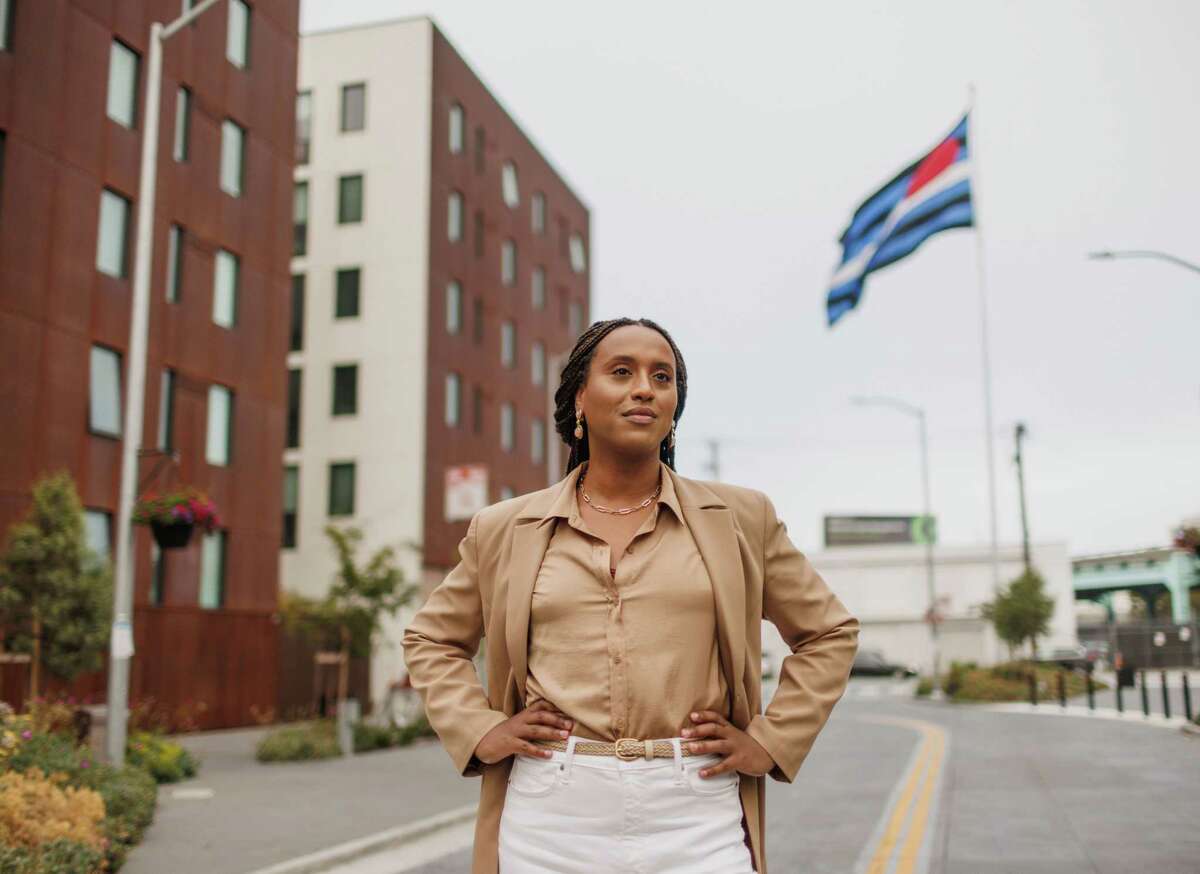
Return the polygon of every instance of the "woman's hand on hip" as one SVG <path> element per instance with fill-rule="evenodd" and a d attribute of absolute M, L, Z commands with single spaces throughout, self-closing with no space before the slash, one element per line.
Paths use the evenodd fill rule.
<path fill-rule="evenodd" d="M 534 745 L 533 740 L 566 740 L 574 722 L 547 701 L 538 701 L 495 727 L 484 736 L 474 751 L 475 756 L 486 764 L 493 764 L 511 755 L 521 754 L 539 758 L 551 758 L 552 752 Z"/>
<path fill-rule="evenodd" d="M 720 763 L 699 772 L 701 777 L 709 777 L 730 771 L 736 771 L 751 776 L 763 776 L 770 772 L 775 763 L 769 753 L 755 740 L 715 711 L 704 710 L 691 713 L 692 726 L 683 728 L 680 735 L 685 738 L 696 738 L 686 744 L 693 754 L 717 754 L 724 757 Z"/>

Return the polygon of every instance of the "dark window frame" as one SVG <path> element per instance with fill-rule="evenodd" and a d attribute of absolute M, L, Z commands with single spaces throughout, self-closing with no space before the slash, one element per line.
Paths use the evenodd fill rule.
<path fill-rule="evenodd" d="M 297 529 L 299 494 L 299 465 L 291 464 L 283 466 L 283 490 L 284 496 L 281 501 L 282 511 L 282 526 L 281 549 L 295 549 L 298 545 Z M 293 473 L 295 477 L 295 504 L 289 509 L 286 499 L 288 476 Z"/>
<path fill-rule="evenodd" d="M 361 267 L 337 268 L 335 274 L 334 319 L 357 318 L 361 316 L 361 301 L 362 271 Z M 349 306 L 352 300 L 353 304 L 352 312 Z"/>
<path fill-rule="evenodd" d="M 304 325 L 306 306 L 306 274 L 302 273 L 292 274 L 292 284 L 289 343 L 289 352 L 298 352 L 304 349 Z"/>
<path fill-rule="evenodd" d="M 302 257 L 307 255 L 308 230 L 310 207 L 309 197 L 310 193 L 309 180 L 296 180 L 293 186 L 293 244 L 292 257 Z M 305 207 L 303 221 L 297 221 L 295 206 L 298 193 L 303 189 Z"/>
<path fill-rule="evenodd" d="M 291 449 L 300 448 L 301 442 L 302 408 L 303 372 L 302 368 L 288 368 L 288 375 L 285 422 L 285 448 Z"/>
<path fill-rule="evenodd" d="M 340 90 L 339 129 L 341 133 L 353 133 L 365 131 L 367 126 L 367 83 L 362 81 L 343 84 Z M 361 113 L 361 127 L 348 127 L 348 105 L 347 96 L 354 89 L 361 89 L 362 94 Z"/>
<path fill-rule="evenodd" d="M 356 462 L 350 461 L 348 462 L 331 462 L 329 465 L 327 515 L 331 517 L 337 517 L 354 516 L 356 508 L 356 485 L 357 475 Z M 344 473 L 348 470 L 350 474 L 349 485 L 349 509 L 345 510 L 335 506 L 335 477 L 339 472 Z"/>
<path fill-rule="evenodd" d="M 353 224 L 361 224 L 365 219 L 365 174 L 358 172 L 338 176 L 338 210 L 337 221 L 338 225 Z M 358 199 L 358 213 L 356 218 L 350 218 L 346 207 L 346 185 L 356 180 L 359 186 Z"/>
<path fill-rule="evenodd" d="M 354 416 L 358 414 L 358 395 L 359 367 L 358 363 L 346 363 L 344 364 L 335 364 L 332 369 L 331 394 L 331 415 L 335 417 Z"/>

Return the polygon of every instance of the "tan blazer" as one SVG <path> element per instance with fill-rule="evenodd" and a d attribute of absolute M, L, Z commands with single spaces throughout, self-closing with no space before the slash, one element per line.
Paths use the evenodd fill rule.
<path fill-rule="evenodd" d="M 769 499 L 762 492 L 730 485 L 689 480 L 669 471 L 685 518 L 713 582 L 722 670 L 731 691 L 732 722 L 753 736 L 774 758 L 773 778 L 791 783 L 845 686 L 857 644 L 858 624 L 791 542 Z M 497 874 L 499 825 L 512 757 L 490 766 L 473 759 L 473 751 L 485 733 L 522 709 L 527 675 L 527 648 L 532 589 L 554 525 L 538 525 L 570 477 L 550 487 L 490 506 L 476 515 L 459 547 L 461 561 L 429 597 L 406 630 L 403 641 L 409 673 L 424 702 L 429 720 L 462 775 L 483 775 L 476 828 L 472 874 Z M 765 779 L 742 775 L 740 795 L 756 871 L 765 874 Z M 761 616 L 773 622 L 792 651 L 782 664 L 779 685 L 765 715 L 761 711 Z M 471 661 L 482 637 L 486 637 L 486 693 Z"/>

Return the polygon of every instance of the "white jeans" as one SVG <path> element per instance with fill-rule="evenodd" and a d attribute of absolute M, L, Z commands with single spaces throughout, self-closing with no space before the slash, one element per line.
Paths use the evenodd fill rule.
<path fill-rule="evenodd" d="M 721 760 L 716 754 L 682 758 L 679 738 L 673 739 L 675 758 L 625 761 L 613 757 L 576 755 L 573 746 L 582 738 L 570 737 L 567 752 L 554 752 L 551 759 L 516 756 L 509 780 L 499 831 L 499 874 L 752 874 L 754 869 L 744 837 L 737 771 L 703 779 L 696 772 Z"/>

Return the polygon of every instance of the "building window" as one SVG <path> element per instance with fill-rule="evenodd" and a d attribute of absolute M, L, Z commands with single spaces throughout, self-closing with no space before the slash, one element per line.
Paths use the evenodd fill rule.
<path fill-rule="evenodd" d="M 545 426 L 543 420 L 534 418 L 531 424 L 531 440 L 530 453 L 532 463 L 537 464 L 542 463 L 544 459 L 545 443 Z"/>
<path fill-rule="evenodd" d="M 245 139 L 245 132 L 243 128 L 231 120 L 225 119 L 222 124 L 222 135 L 220 165 L 220 184 L 221 190 L 233 197 L 241 197 L 244 176 L 243 170 Z"/>
<path fill-rule="evenodd" d="M 511 286 L 515 284 L 517 271 L 517 250 L 515 242 L 509 238 L 502 242 L 501 253 L 501 278 L 503 283 L 507 286 Z"/>
<path fill-rule="evenodd" d="M 473 235 L 474 247 L 474 254 L 476 258 L 482 258 L 485 250 L 485 226 L 484 215 L 481 209 L 474 212 L 474 231 Z"/>
<path fill-rule="evenodd" d="M 232 328 L 236 323 L 237 300 L 240 282 L 240 262 L 239 257 L 223 249 L 218 249 L 215 261 L 214 285 L 212 319 L 214 323 L 223 327 Z"/>
<path fill-rule="evenodd" d="M 305 303 L 306 291 L 306 279 L 304 274 L 297 274 L 292 276 L 292 297 L 289 351 L 299 351 L 303 350 L 304 336 Z"/>
<path fill-rule="evenodd" d="M 531 285 L 531 291 L 532 305 L 535 310 L 541 310 L 545 308 L 546 300 L 545 269 L 540 266 L 536 266 L 532 272 Z"/>
<path fill-rule="evenodd" d="M 296 107 L 296 131 L 295 160 L 298 165 L 307 165 L 311 158 L 312 122 L 312 91 L 304 91 L 297 94 Z"/>
<path fill-rule="evenodd" d="M 357 401 L 358 369 L 357 365 L 335 365 L 333 371 L 332 416 L 357 415 Z"/>
<path fill-rule="evenodd" d="M 476 297 L 473 302 L 473 340 L 476 345 L 482 345 L 485 332 L 485 322 L 484 307 L 482 298 Z"/>
<path fill-rule="evenodd" d="M 12 45 L 11 41 L 12 37 L 13 9 L 15 5 L 15 0 L 0 0 L 0 51 L 7 51 L 11 50 Z"/>
<path fill-rule="evenodd" d="M 363 221 L 364 203 L 364 183 L 362 174 L 357 174 L 339 177 L 338 224 L 357 223 Z"/>
<path fill-rule="evenodd" d="M 288 369 L 287 407 L 286 422 L 286 448 L 298 448 L 300 444 L 301 411 L 302 391 L 302 372 L 299 368 Z"/>
<path fill-rule="evenodd" d="M 199 606 L 206 609 L 217 609 L 223 606 L 225 601 L 227 537 L 226 531 L 218 530 L 204 536 L 202 543 L 200 588 L 199 595 Z"/>
<path fill-rule="evenodd" d="M 502 168 L 502 193 L 505 204 L 511 208 L 516 208 L 520 203 L 517 170 L 516 165 L 511 161 L 506 161 Z"/>
<path fill-rule="evenodd" d="M 366 83 L 357 83 L 343 86 L 341 94 L 341 129 L 344 133 L 365 130 L 366 88 Z"/>
<path fill-rule="evenodd" d="M 244 68 L 248 65 L 249 57 L 250 31 L 250 8 L 244 0 L 230 0 L 228 13 L 227 44 L 226 55 L 231 64 L 239 68 Z"/>
<path fill-rule="evenodd" d="M 175 371 L 169 368 L 163 368 L 160 391 L 160 403 L 158 423 L 158 448 L 164 450 L 174 449 L 174 405 L 176 376 Z"/>
<path fill-rule="evenodd" d="M 504 402 L 501 406 L 500 413 L 500 438 L 501 448 L 505 451 L 512 451 L 514 446 L 515 416 L 514 410 L 512 404 L 508 402 Z"/>
<path fill-rule="evenodd" d="M 360 268 L 339 269 L 336 274 L 335 318 L 345 318 L 356 317 L 360 315 L 360 296 L 361 274 Z"/>
<path fill-rule="evenodd" d="M 293 256 L 304 256 L 307 252 L 307 235 L 309 204 L 309 186 L 307 181 L 294 183 L 293 200 Z"/>
<path fill-rule="evenodd" d="M 113 277 L 124 278 L 127 274 L 128 228 L 132 203 L 127 199 L 106 188 L 101 193 L 96 264 L 99 271 Z"/>
<path fill-rule="evenodd" d="M 107 561 L 111 559 L 112 529 L 112 514 L 104 510 L 84 509 L 84 524 L 85 546 L 102 561 Z"/>
<path fill-rule="evenodd" d="M 448 223 L 447 228 L 449 241 L 456 242 L 460 240 L 462 236 L 463 210 L 463 199 L 461 193 L 452 190 L 448 197 Z"/>
<path fill-rule="evenodd" d="M 446 286 L 446 330 L 448 334 L 455 335 L 459 334 L 461 330 L 462 310 L 462 291 L 460 283 L 452 280 Z"/>
<path fill-rule="evenodd" d="M 189 151 L 191 111 L 192 103 L 192 92 L 186 87 L 180 86 L 177 91 L 176 110 L 174 131 L 173 158 L 176 162 L 183 162 L 188 159 Z"/>
<path fill-rule="evenodd" d="M 483 126 L 476 126 L 474 134 L 474 148 L 475 170 L 477 174 L 484 174 L 486 166 L 485 154 L 486 148 L 486 135 Z"/>
<path fill-rule="evenodd" d="M 535 192 L 532 197 L 531 202 L 531 228 L 534 233 L 540 235 L 544 235 L 546 226 L 545 219 L 545 195 L 541 192 Z"/>
<path fill-rule="evenodd" d="M 233 421 L 233 395 L 229 388 L 218 385 L 210 385 L 208 396 L 208 407 L 206 457 L 208 463 L 217 466 L 226 466 L 230 463 Z"/>
<path fill-rule="evenodd" d="M 477 383 L 473 388 L 472 405 L 473 420 L 472 424 L 474 433 L 478 434 L 482 433 L 483 427 L 483 391 Z"/>
<path fill-rule="evenodd" d="M 572 337 L 577 337 L 583 330 L 583 320 L 582 307 L 580 303 L 576 301 L 571 301 L 569 305 L 569 330 Z"/>
<path fill-rule="evenodd" d="M 531 377 L 532 383 L 536 386 L 541 386 L 545 384 L 546 372 L 545 347 L 541 341 L 536 341 L 532 344 L 531 351 Z"/>
<path fill-rule="evenodd" d="M 298 508 L 298 479 L 299 471 L 297 465 L 284 466 L 283 485 L 283 491 L 282 548 L 295 548 L 297 544 L 296 528 Z"/>
<path fill-rule="evenodd" d="M 111 43 L 107 101 L 107 114 L 110 119 L 127 128 L 134 128 L 136 119 L 139 57 L 133 50 L 118 41 Z"/>
<path fill-rule="evenodd" d="M 331 463 L 329 470 L 329 491 L 328 516 L 352 516 L 355 511 L 355 492 L 356 466 L 353 462 Z"/>
<path fill-rule="evenodd" d="M 170 224 L 168 238 L 166 292 L 166 298 L 168 302 L 177 302 L 180 298 L 183 269 L 184 239 L 184 230 L 179 224 Z"/>
<path fill-rule="evenodd" d="M 586 259 L 584 245 L 582 237 L 576 233 L 570 235 L 569 243 L 570 263 L 572 270 L 576 273 L 583 273 L 586 268 Z"/>
<path fill-rule="evenodd" d="M 461 416 L 461 378 L 457 373 L 451 372 L 446 374 L 445 387 L 445 422 L 447 426 L 455 427 L 459 424 Z"/>
<path fill-rule="evenodd" d="M 113 350 L 98 346 L 91 346 L 90 362 L 89 429 L 94 433 L 120 438 L 122 430 L 121 387 L 121 356 Z"/>
<path fill-rule="evenodd" d="M 516 334 L 515 326 L 512 321 L 506 320 L 501 324 L 501 362 L 503 366 L 512 369 L 515 365 L 515 356 Z"/>
<path fill-rule="evenodd" d="M 150 606 L 161 606 L 163 599 L 163 594 L 165 587 L 166 567 L 165 554 L 156 543 L 151 543 L 151 577 L 148 600 Z"/>
<path fill-rule="evenodd" d="M 450 107 L 449 118 L 449 147 L 451 154 L 460 154 L 463 149 L 465 120 L 462 106 L 456 103 Z"/>

